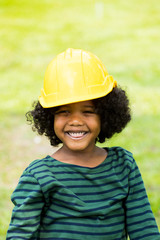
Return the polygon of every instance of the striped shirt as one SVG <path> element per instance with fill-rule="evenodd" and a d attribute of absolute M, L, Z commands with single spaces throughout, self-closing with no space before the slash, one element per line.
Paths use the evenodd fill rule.
<path fill-rule="evenodd" d="M 13 193 L 11 198 L 15 206 L 13 210 L 11 222 L 7 234 L 7 239 L 22 240 L 30 239 L 35 240 L 39 239 L 44 240 L 53 240 L 57 239 L 66 240 L 126 240 L 129 234 L 130 240 L 160 240 L 160 235 L 146 193 L 140 172 L 131 153 L 124 149 L 119 147 L 107 148 L 108 155 L 104 162 L 93 168 L 79 166 L 60 162 L 50 156 L 48 156 L 43 159 L 33 161 L 23 173 L 17 187 Z"/>

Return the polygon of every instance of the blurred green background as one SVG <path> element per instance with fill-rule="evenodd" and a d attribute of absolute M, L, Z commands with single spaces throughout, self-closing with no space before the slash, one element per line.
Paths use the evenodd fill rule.
<path fill-rule="evenodd" d="M 160 71 L 159 57 L 160 53 L 160 33 L 159 29 L 160 23 L 160 5 L 158 0 L 147 1 L 141 0 L 128 1 L 124 0 L 83 0 L 79 1 L 73 0 L 19 0 L 0 0 L 0 51 L 1 55 L 0 68 L 0 186 L 0 239 L 4 240 L 10 219 L 13 206 L 10 200 L 10 196 L 16 185 L 22 172 L 29 163 L 35 159 L 50 154 L 54 151 L 45 138 L 37 136 L 26 123 L 25 116 L 26 111 L 30 110 L 32 102 L 38 98 L 43 82 L 44 73 L 49 61 L 59 53 L 70 47 L 84 49 L 93 52 L 103 61 L 108 71 L 128 93 L 132 108 L 133 120 L 121 134 L 114 137 L 110 141 L 105 143 L 106 146 L 119 145 L 133 152 L 142 174 L 147 190 L 153 212 L 160 227 L 160 155 L 160 85 L 159 81 Z"/>

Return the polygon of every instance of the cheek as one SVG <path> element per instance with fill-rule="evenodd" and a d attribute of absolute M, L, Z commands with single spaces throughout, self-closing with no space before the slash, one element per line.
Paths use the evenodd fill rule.
<path fill-rule="evenodd" d="M 101 122 L 99 117 L 97 127 L 98 136 L 101 130 Z"/>
<path fill-rule="evenodd" d="M 66 122 L 64 118 L 63 117 L 55 116 L 54 121 L 54 130 L 56 135 L 58 136 L 58 134 L 61 134 L 66 124 Z"/>
<path fill-rule="evenodd" d="M 91 126 L 92 124 L 92 129 L 96 132 L 94 133 L 98 135 L 100 133 L 101 127 L 101 122 L 99 116 L 96 116 L 92 122 Z"/>
<path fill-rule="evenodd" d="M 55 133 L 59 132 L 59 130 L 60 130 L 62 126 L 61 127 L 62 124 L 59 118 L 55 117 L 54 122 L 54 129 Z M 57 135 L 57 134 L 56 133 L 56 135 Z"/>

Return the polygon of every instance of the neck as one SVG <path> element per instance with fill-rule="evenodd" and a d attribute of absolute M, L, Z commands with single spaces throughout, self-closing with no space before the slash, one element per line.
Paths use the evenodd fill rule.
<path fill-rule="evenodd" d="M 52 157 L 53 157 L 59 161 L 67 163 L 72 164 L 89 167 L 94 167 L 98 165 L 102 162 L 104 161 L 104 160 L 107 156 L 107 152 L 103 149 L 100 148 L 96 146 L 93 148 L 87 151 L 71 151 L 63 146 L 60 149 L 52 155 Z"/>
<path fill-rule="evenodd" d="M 68 156 L 70 158 L 79 158 L 84 159 L 82 158 L 87 159 L 89 157 L 90 157 L 94 156 L 97 152 L 97 151 L 99 148 L 95 145 L 89 148 L 90 149 L 80 150 L 76 150 L 74 151 L 69 149 L 64 146 L 62 146 L 61 150 L 60 148 L 61 152 L 62 153 L 67 157 Z"/>

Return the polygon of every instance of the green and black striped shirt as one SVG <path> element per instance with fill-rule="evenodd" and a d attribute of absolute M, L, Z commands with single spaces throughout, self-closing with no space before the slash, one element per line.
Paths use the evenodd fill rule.
<path fill-rule="evenodd" d="M 119 147 L 107 148 L 108 155 L 104 162 L 98 166 L 93 168 L 79 166 L 60 162 L 48 156 L 43 159 L 33 161 L 23 173 L 17 187 L 13 193 L 11 198 L 15 206 L 13 210 L 11 222 L 7 234 L 7 239 L 22 240 L 30 239 L 35 240 L 53 240 L 57 239 L 66 240 L 126 240 L 128 235 L 131 240 L 160 240 L 160 236 L 146 193 L 140 172 L 131 153 L 124 149 Z"/>

